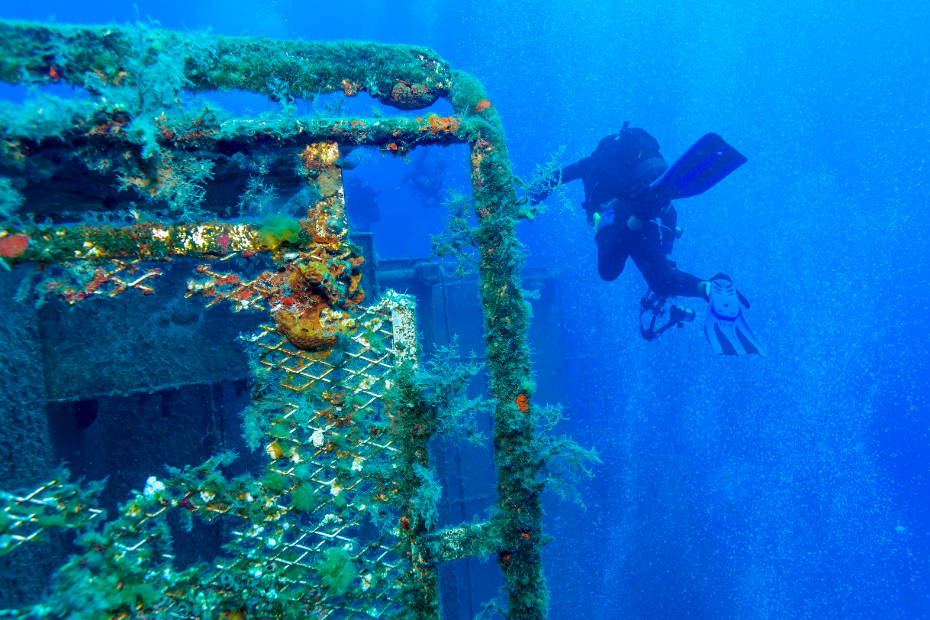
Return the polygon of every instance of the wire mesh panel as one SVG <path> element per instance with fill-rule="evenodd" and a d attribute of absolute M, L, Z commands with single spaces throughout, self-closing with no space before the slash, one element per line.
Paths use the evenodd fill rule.
<path fill-rule="evenodd" d="M 185 618 L 253 617 L 272 618 L 405 617 L 410 565 L 410 517 L 404 515 L 407 501 L 401 493 L 404 450 L 390 429 L 397 427 L 396 386 L 398 367 L 415 349 L 412 300 L 389 292 L 378 305 L 358 313 L 352 332 L 338 352 L 310 353 L 296 348 L 270 324 L 248 339 L 255 351 L 260 379 L 247 423 L 258 429 L 268 460 L 263 474 L 226 480 L 219 469 L 235 457 L 223 454 L 198 467 L 172 471 L 163 481 L 151 476 L 144 491 L 120 508 L 120 514 L 100 531 L 87 532 L 78 540 L 85 552 L 72 558 L 60 572 L 54 594 L 31 613 L 38 616 Z M 46 527 L 66 525 L 64 519 L 82 513 L 84 522 L 98 518 L 99 511 L 87 507 L 72 486 L 53 481 L 26 498 L 4 497 L 12 524 L 5 524 L 4 552 L 36 536 Z M 232 532 L 224 555 L 209 563 L 178 572 L 173 569 L 167 511 L 176 510 L 185 518 L 225 519 Z M 59 508 L 45 515 L 47 504 Z"/>
<path fill-rule="evenodd" d="M 357 330 L 341 348 L 322 358 L 298 349 L 271 327 L 252 337 L 265 380 L 282 389 L 259 407 L 270 424 L 266 432 L 266 451 L 271 460 L 263 481 L 274 487 L 284 486 L 289 496 L 288 507 L 274 525 L 238 531 L 231 547 L 246 550 L 238 561 L 222 567 L 235 573 L 250 565 L 253 577 L 271 567 L 284 571 L 273 581 L 299 593 L 290 599 L 315 617 L 391 616 L 400 614 L 403 583 L 407 569 L 403 545 L 406 535 L 400 515 L 404 502 L 398 494 L 400 484 L 396 472 L 402 464 L 391 429 L 396 413 L 388 400 L 395 383 L 399 349 L 416 348 L 416 342 L 395 338 L 394 325 L 401 326 L 401 337 L 414 334 L 402 327 L 413 318 L 410 300 L 389 294 L 381 304 L 364 312 L 355 322 Z M 267 558 L 264 565 L 247 556 L 258 549 Z"/>
<path fill-rule="evenodd" d="M 0 491 L 0 556 L 5 555 L 23 544 L 42 540 L 43 533 L 50 528 L 63 527 L 82 528 L 96 523 L 105 512 L 93 506 L 95 499 L 103 485 L 79 485 L 67 484 L 67 472 L 60 472 L 59 476 L 27 494 L 22 496 Z"/>

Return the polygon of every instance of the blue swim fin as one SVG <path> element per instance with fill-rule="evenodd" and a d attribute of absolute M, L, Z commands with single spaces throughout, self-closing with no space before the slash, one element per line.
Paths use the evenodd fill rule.
<path fill-rule="evenodd" d="M 764 357 L 766 353 L 764 348 L 751 330 L 743 317 L 742 310 L 749 308 L 749 302 L 736 288 L 729 277 L 723 274 L 718 274 L 710 280 L 709 305 L 705 325 L 705 334 L 716 354 L 733 355 L 744 355 L 756 353 Z"/>
<path fill-rule="evenodd" d="M 725 141 L 716 133 L 708 133 L 700 139 L 666 171 L 650 185 L 646 195 L 651 199 L 664 202 L 671 200 L 699 195 L 714 186 L 748 160 Z"/>

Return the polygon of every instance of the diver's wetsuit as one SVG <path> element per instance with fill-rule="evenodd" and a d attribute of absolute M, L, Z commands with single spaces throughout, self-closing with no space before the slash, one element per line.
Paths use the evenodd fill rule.
<path fill-rule="evenodd" d="M 595 215 L 612 206 L 613 218 L 603 217 L 595 237 L 598 248 L 598 271 L 603 280 L 610 281 L 616 279 L 623 270 L 627 257 L 631 257 L 654 292 L 661 297 L 679 296 L 702 297 L 698 277 L 677 270 L 674 263 L 664 255 L 671 254 L 678 214 L 670 203 L 658 205 L 635 199 L 645 188 L 642 180 L 637 178 L 636 169 L 640 162 L 660 156 L 658 142 L 643 129 L 625 127 L 620 133 L 603 138 L 592 155 L 564 168 L 561 179 L 563 183 L 581 179 L 584 185 L 586 198 L 583 205 L 591 223 Z M 643 223 L 639 230 L 630 230 L 626 223 L 632 214 Z"/>
<path fill-rule="evenodd" d="M 612 281 L 622 273 L 627 257 L 631 257 L 651 289 L 660 297 L 682 296 L 689 297 L 703 297 L 699 285 L 700 279 L 693 275 L 679 271 L 666 255 L 671 253 L 677 216 L 671 206 L 661 217 L 644 221 L 639 230 L 630 230 L 625 223 L 632 211 L 622 214 L 617 210 L 614 223 L 599 227 L 595 237 L 598 248 L 598 272 L 603 280 Z"/>

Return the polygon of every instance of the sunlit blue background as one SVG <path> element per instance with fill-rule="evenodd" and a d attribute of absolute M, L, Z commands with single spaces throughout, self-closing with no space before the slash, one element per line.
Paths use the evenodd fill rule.
<path fill-rule="evenodd" d="M 582 488 L 587 511 L 550 502 L 548 527 L 557 540 L 545 550 L 552 618 L 930 618 L 930 416 L 928 412 L 928 217 L 930 122 L 930 5 L 924 2 L 784 0 L 576 1 L 433 0 L 329 2 L 196 0 L 130 3 L 5 1 L 0 17 L 87 24 L 155 19 L 164 27 L 283 38 L 373 40 L 430 46 L 453 65 L 477 75 L 503 119 L 515 171 L 526 177 L 564 144 L 563 164 L 591 153 L 599 138 L 629 121 L 655 135 L 669 161 L 708 130 L 719 133 L 749 158 L 749 163 L 706 195 L 681 202 L 678 209 L 685 234 L 675 249 L 680 268 L 705 278 L 720 270 L 729 274 L 752 302 L 750 321 L 769 347 L 768 358 L 717 358 L 695 323 L 648 344 L 638 335 L 635 310 L 646 285 L 632 266 L 613 284 L 597 279 L 593 237 L 580 211 L 551 210 L 532 224 L 520 225 L 532 265 L 560 268 L 572 435 L 601 453 L 596 479 Z M 395 191 L 382 195 L 382 221 L 375 226 L 381 255 L 428 255 L 426 232 L 442 228 L 442 209 L 422 209 Z M 466 179 L 464 163 L 450 166 L 448 185 Z M 370 161 L 371 175 L 396 164 Z M 390 219 L 406 212 L 403 231 Z"/>

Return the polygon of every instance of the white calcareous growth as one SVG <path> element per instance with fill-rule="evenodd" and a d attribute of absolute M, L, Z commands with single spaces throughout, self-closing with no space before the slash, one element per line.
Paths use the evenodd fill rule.
<path fill-rule="evenodd" d="M 151 476 L 146 480 L 146 484 L 144 490 L 144 496 L 150 497 L 155 495 L 165 490 L 165 486 L 162 482 L 158 481 L 155 476 Z"/>

